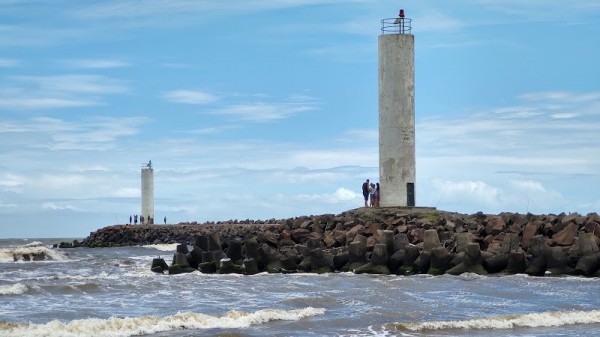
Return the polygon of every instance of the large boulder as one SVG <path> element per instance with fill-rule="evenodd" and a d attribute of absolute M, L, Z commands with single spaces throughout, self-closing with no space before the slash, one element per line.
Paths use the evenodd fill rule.
<path fill-rule="evenodd" d="M 521 246 L 523 250 L 527 251 L 531 244 L 532 240 L 535 236 L 539 234 L 542 223 L 539 221 L 533 221 L 535 222 L 531 222 L 526 225 L 523 232 L 523 236 L 521 240 Z"/>
<path fill-rule="evenodd" d="M 554 234 L 552 238 L 556 244 L 563 246 L 569 246 L 573 244 L 577 235 L 579 226 L 573 222 L 569 222 L 559 233 Z"/>

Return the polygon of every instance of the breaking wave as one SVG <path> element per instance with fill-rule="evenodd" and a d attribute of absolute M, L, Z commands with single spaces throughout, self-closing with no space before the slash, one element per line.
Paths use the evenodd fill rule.
<path fill-rule="evenodd" d="M 241 328 L 276 320 L 299 320 L 304 318 L 323 314 L 326 309 L 308 307 L 303 309 L 291 310 L 285 310 L 265 309 L 250 313 L 231 311 L 222 316 L 214 316 L 190 312 L 179 313 L 165 317 L 147 316 L 128 318 L 122 318 L 112 317 L 108 319 L 97 319 L 93 318 L 70 321 L 66 323 L 56 320 L 43 324 L 17 324 L 0 322 L 0 335 L 21 336 L 33 337 L 40 336 L 48 337 L 59 336 L 63 337 L 106 336 L 112 337 L 116 336 L 123 337 L 150 334 L 175 330 L 180 330 L 226 328 Z"/>
<path fill-rule="evenodd" d="M 158 250 L 163 251 L 170 251 L 175 252 L 177 248 L 178 243 L 175 243 L 171 244 L 158 244 L 144 245 L 141 247 L 145 248 L 149 248 Z"/>
<path fill-rule="evenodd" d="M 434 321 L 414 323 L 396 323 L 396 329 L 400 331 L 411 331 L 444 330 L 460 329 L 464 330 L 487 329 L 508 329 L 524 327 L 553 327 L 577 324 L 589 324 L 600 323 L 600 310 L 593 310 L 591 311 L 566 311 L 535 313 L 514 315 L 506 315 L 455 321 Z"/>
<path fill-rule="evenodd" d="M 58 250 L 49 248 L 41 242 L 36 241 L 17 247 L 4 248 L 0 249 L 0 262 L 24 261 L 37 260 L 54 260 L 56 261 L 69 260 L 63 253 Z"/>
<path fill-rule="evenodd" d="M 9 285 L 0 285 L 0 296 L 9 295 L 20 295 L 25 293 L 28 291 L 28 287 L 24 284 L 16 283 L 17 284 Z"/>

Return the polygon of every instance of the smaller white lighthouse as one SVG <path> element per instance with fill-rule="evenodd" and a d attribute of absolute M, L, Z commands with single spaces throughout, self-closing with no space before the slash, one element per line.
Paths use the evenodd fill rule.
<path fill-rule="evenodd" d="M 141 214 L 139 214 L 145 218 L 142 224 L 154 224 L 154 185 L 153 170 L 151 160 L 147 164 L 143 164 L 141 171 Z"/>

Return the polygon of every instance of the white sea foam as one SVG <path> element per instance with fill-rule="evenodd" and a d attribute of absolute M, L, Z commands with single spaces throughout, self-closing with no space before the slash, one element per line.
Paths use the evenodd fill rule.
<path fill-rule="evenodd" d="M 68 258 L 60 251 L 55 249 L 49 248 L 42 243 L 36 241 L 22 246 L 16 247 L 4 248 L 0 249 L 0 262 L 25 261 L 25 256 L 29 256 L 31 258 L 34 256 L 43 256 L 45 260 L 53 260 L 57 261 L 68 260 Z"/>
<path fill-rule="evenodd" d="M 174 330 L 191 329 L 236 328 L 242 328 L 275 320 L 298 320 L 308 317 L 323 314 L 326 309 L 308 307 L 303 309 L 293 310 L 285 310 L 265 309 L 250 313 L 231 311 L 223 316 L 214 316 L 190 312 L 179 313 L 165 317 L 145 316 L 130 318 L 122 318 L 112 317 L 108 319 L 99 319 L 93 318 L 77 320 L 65 323 L 56 320 L 43 324 L 9 325 L 0 323 L 0 335 L 21 336 L 33 337 L 38 336 L 52 337 L 57 336 L 71 337 L 98 336 L 122 337 L 149 334 Z"/>
<path fill-rule="evenodd" d="M 28 288 L 26 285 L 19 283 L 15 283 L 17 284 L 7 285 L 0 285 L 0 296 L 7 295 L 18 295 L 23 294 L 27 292 Z"/>
<path fill-rule="evenodd" d="M 452 329 L 461 329 L 465 330 L 478 329 L 509 329 L 521 327 L 552 327 L 577 324 L 589 324 L 600 323 L 600 310 L 593 310 L 591 311 L 566 311 L 535 313 L 515 315 L 506 315 L 472 319 L 459 321 L 434 321 L 415 323 L 398 323 L 396 326 L 398 330 L 403 331 L 445 330 Z"/>
<path fill-rule="evenodd" d="M 149 248 L 158 250 L 163 251 L 168 251 L 175 252 L 177 248 L 178 243 L 175 243 L 171 244 L 160 244 L 144 245 L 141 247 L 145 248 Z"/>
<path fill-rule="evenodd" d="M 42 242 L 38 241 L 33 241 L 33 242 L 20 246 L 23 247 L 30 247 L 45 246 Z"/>

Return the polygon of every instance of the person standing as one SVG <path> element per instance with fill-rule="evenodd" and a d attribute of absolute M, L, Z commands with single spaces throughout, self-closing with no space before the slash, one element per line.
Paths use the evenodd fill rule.
<path fill-rule="evenodd" d="M 376 187 L 374 183 L 370 183 L 369 189 L 370 201 L 370 207 L 375 207 L 376 205 Z"/>
<path fill-rule="evenodd" d="M 378 183 L 376 183 L 375 201 L 375 207 L 379 207 L 380 195 L 380 184 Z"/>
<path fill-rule="evenodd" d="M 129 221 L 129 225 L 133 224 L 132 223 L 132 217 L 130 214 Z"/>
<path fill-rule="evenodd" d="M 370 187 L 369 183 L 369 179 L 368 179 L 363 183 L 362 188 L 362 190 L 364 198 L 364 207 L 368 207 L 369 195 L 369 187 Z"/>
<path fill-rule="evenodd" d="M 138 219 L 138 215 L 136 215 L 138 214 L 134 215 L 134 224 L 137 225 Z"/>
<path fill-rule="evenodd" d="M 164 220 L 164 221 L 165 226 L 167 222 L 167 218 L 165 215 Z"/>

